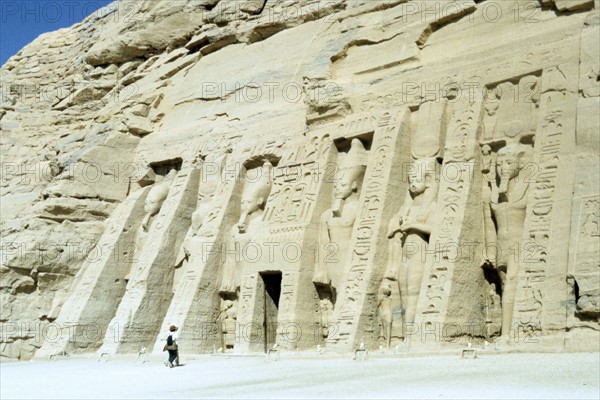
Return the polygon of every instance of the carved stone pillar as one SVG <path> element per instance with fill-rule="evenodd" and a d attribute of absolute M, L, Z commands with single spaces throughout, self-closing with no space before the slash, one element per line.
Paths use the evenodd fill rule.
<path fill-rule="evenodd" d="M 568 232 L 570 228 L 571 199 L 572 193 L 573 178 L 570 156 L 574 149 L 574 136 L 576 116 L 578 71 L 578 66 L 573 64 L 562 64 L 543 69 L 542 75 L 540 107 L 535 140 L 533 165 L 537 168 L 530 192 L 525 225 L 521 258 L 522 266 L 519 272 L 513 322 L 515 329 L 515 342 L 525 343 L 530 347 L 535 344 L 542 345 L 550 338 L 542 339 L 543 336 L 561 333 L 556 339 L 563 343 L 562 332 L 566 327 L 566 305 L 564 301 L 568 292 L 567 273 L 569 243 L 560 232 Z"/>
<path fill-rule="evenodd" d="M 410 112 L 405 109 L 400 112 L 397 119 L 386 113 L 380 120 L 374 131 L 370 160 L 365 174 L 364 187 L 360 197 L 361 211 L 355 223 L 348 258 L 345 282 L 339 294 L 334 315 L 337 326 L 337 330 L 331 339 L 331 343 L 335 348 L 350 349 L 362 342 L 371 347 L 376 346 L 378 337 L 377 318 L 378 293 L 385 268 L 387 256 L 387 248 L 378 244 L 386 241 L 387 223 L 398 203 L 390 194 L 400 185 L 397 179 L 401 174 L 402 164 L 409 159 L 403 157 L 403 153 L 409 155 L 407 151 L 401 152 L 402 145 L 407 145 L 410 131 Z"/>
<path fill-rule="evenodd" d="M 225 237 L 229 232 L 227 228 L 227 215 L 233 215 L 238 204 L 232 200 L 236 180 L 240 180 L 235 173 L 236 169 L 233 163 L 222 163 L 222 171 L 214 165 L 203 165 L 202 177 L 212 174 L 218 176 L 219 183 L 212 198 L 205 199 L 207 204 L 200 203 L 199 207 L 209 210 L 203 219 L 197 232 L 189 232 L 184 242 L 185 252 L 189 254 L 183 262 L 180 281 L 174 288 L 173 298 L 162 324 L 163 328 L 172 324 L 179 326 L 179 339 L 188 352 L 199 353 L 211 352 L 222 345 L 219 334 L 219 298 L 217 294 L 219 282 L 216 278 L 220 275 L 223 253 L 222 245 L 225 241 Z M 161 354 L 164 344 L 164 336 L 161 332 L 156 339 L 153 352 Z M 200 190 L 207 179 L 200 179 Z"/>
<path fill-rule="evenodd" d="M 483 112 L 482 96 L 475 97 L 465 96 L 460 101 L 453 105 L 446 136 L 444 159 L 440 175 L 440 184 L 437 203 L 437 228 L 432 232 L 426 257 L 427 264 L 417 311 L 417 319 L 410 336 L 411 346 L 434 346 L 445 341 L 453 341 L 455 337 L 469 334 L 468 329 L 474 326 L 479 329 L 483 325 L 482 300 L 480 295 L 483 279 L 483 272 L 475 266 L 476 250 L 480 248 L 478 241 L 481 239 L 480 229 L 480 202 L 478 196 L 480 184 L 475 173 L 477 132 L 481 124 Z"/>
<path fill-rule="evenodd" d="M 101 352 L 138 352 L 141 346 L 149 347 L 153 345 L 172 298 L 172 290 L 175 260 L 180 246 L 188 229 L 196 203 L 200 172 L 196 169 L 178 172 L 170 185 L 168 196 L 149 227 L 139 254 L 130 274 L 126 291 L 106 334 Z"/>

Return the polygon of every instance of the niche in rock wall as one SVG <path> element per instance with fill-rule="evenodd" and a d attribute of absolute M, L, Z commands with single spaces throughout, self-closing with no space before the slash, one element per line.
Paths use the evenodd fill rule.
<path fill-rule="evenodd" d="M 373 141 L 373 132 L 368 132 L 362 134 L 350 137 L 343 137 L 335 139 L 334 143 L 339 154 L 340 153 L 346 153 L 346 154 L 350 151 L 353 139 L 359 139 L 366 151 L 370 151 Z"/>
<path fill-rule="evenodd" d="M 480 173 L 482 174 L 482 203 L 484 254 L 483 266 L 486 283 L 484 290 L 486 323 L 488 327 L 485 336 L 508 335 L 512 318 L 516 291 L 515 281 L 507 279 L 507 274 L 518 275 L 521 265 L 520 258 L 512 256 L 512 249 L 522 248 L 522 239 L 530 187 L 537 169 L 533 161 L 533 147 L 538 121 L 541 76 L 540 72 L 523 75 L 487 85 L 484 101 L 484 113 L 479 135 L 479 142 L 481 153 Z"/>
<path fill-rule="evenodd" d="M 173 159 L 165 160 L 155 162 L 151 162 L 149 165 L 155 175 L 164 177 L 172 170 L 180 171 L 183 163 L 183 160 L 180 158 Z"/>
<path fill-rule="evenodd" d="M 263 165 L 265 161 L 269 161 L 272 166 L 275 167 L 279 164 L 281 157 L 277 155 L 268 153 L 270 154 L 263 154 L 252 157 L 245 161 L 243 164 L 244 167 L 247 172 L 251 170 L 256 170 Z"/>
<path fill-rule="evenodd" d="M 315 264 L 314 274 L 312 279 L 319 297 L 322 327 L 326 327 L 330 323 L 331 313 L 335 306 L 339 292 L 343 286 L 348 267 L 347 262 L 348 249 L 351 243 L 355 221 L 360 209 L 359 202 L 373 138 L 373 131 L 356 136 L 337 139 L 334 142 L 338 155 L 334 164 L 325 174 L 324 179 L 333 185 L 333 197 L 331 201 L 331 207 L 321 215 L 319 227 L 319 247 L 324 253 Z"/>
<path fill-rule="evenodd" d="M 170 171 L 175 171 L 175 173 L 181 170 L 183 160 L 180 158 L 150 162 L 145 170 L 137 179 L 136 182 L 140 187 L 145 187 L 161 181 L 168 175 Z"/>
<path fill-rule="evenodd" d="M 532 144 L 537 126 L 537 117 L 541 92 L 540 78 L 542 73 L 538 71 L 533 73 L 486 85 L 484 100 L 484 111 L 483 123 L 480 130 L 480 141 L 496 145 L 496 147 L 504 147 L 498 142 L 519 142 L 525 144 Z"/>
<path fill-rule="evenodd" d="M 446 101 L 426 101 L 417 108 L 411 109 L 410 128 L 410 147 L 411 155 L 413 160 L 418 160 L 435 157 L 441 164 L 443 155 L 443 151 L 450 111 L 450 107 Z"/>

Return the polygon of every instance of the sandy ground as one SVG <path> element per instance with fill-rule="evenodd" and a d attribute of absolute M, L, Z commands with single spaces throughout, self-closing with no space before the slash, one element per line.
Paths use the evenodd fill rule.
<path fill-rule="evenodd" d="M 157 359 L 144 363 L 135 363 L 135 358 L 98 362 L 91 358 L 74 358 L 55 361 L 36 361 L 0 364 L 0 399 L 53 399 L 154 398 L 175 399 L 198 398 L 377 398 L 432 398 L 437 399 L 462 398 L 490 399 L 505 398 L 600 399 L 600 353 L 548 354 L 503 354 L 483 353 L 476 359 L 462 359 L 457 355 L 426 357 L 379 357 L 372 355 L 368 361 L 352 361 L 350 357 L 306 357 L 295 355 L 282 356 L 281 360 L 268 362 L 263 357 L 214 357 L 208 356 L 182 357 L 183 366 L 168 369 Z"/>

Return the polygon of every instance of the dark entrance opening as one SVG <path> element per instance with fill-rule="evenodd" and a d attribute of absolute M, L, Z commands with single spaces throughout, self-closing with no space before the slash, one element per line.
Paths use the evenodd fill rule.
<path fill-rule="evenodd" d="M 279 302 L 281 291 L 282 273 L 278 271 L 273 272 L 264 272 L 260 273 L 264 285 L 263 296 L 263 318 L 264 340 L 264 350 L 265 352 L 275 344 L 276 344 L 277 334 L 277 321 Z"/>

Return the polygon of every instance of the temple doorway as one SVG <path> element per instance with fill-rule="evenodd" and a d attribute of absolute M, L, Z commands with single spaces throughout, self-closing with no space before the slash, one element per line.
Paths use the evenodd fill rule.
<path fill-rule="evenodd" d="M 263 321 L 264 343 L 264 349 L 265 353 L 276 344 L 277 338 L 277 321 L 280 295 L 281 291 L 282 274 L 279 270 L 272 272 L 264 272 L 260 273 L 263 285 L 262 296 L 263 308 Z"/>

